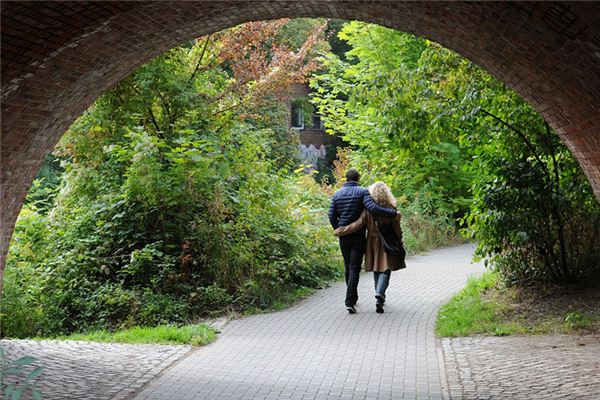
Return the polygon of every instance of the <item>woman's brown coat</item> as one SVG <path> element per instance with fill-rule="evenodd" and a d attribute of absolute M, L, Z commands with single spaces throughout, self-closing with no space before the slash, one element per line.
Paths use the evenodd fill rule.
<path fill-rule="evenodd" d="M 394 271 L 404 267 L 405 265 L 401 259 L 390 255 L 385 252 L 379 237 L 379 231 L 375 219 L 381 224 L 386 225 L 393 224 L 393 229 L 398 237 L 402 239 L 402 231 L 399 222 L 394 219 L 375 217 L 366 210 L 361 214 L 358 220 L 346 226 L 337 228 L 334 233 L 338 236 L 344 236 L 355 232 L 362 228 L 366 225 L 367 229 L 367 239 L 365 261 L 365 271 L 385 272 L 388 268 Z"/>

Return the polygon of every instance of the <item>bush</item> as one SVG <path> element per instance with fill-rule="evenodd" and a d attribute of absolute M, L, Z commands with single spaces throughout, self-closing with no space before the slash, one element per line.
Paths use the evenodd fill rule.
<path fill-rule="evenodd" d="M 470 225 L 470 233 L 479 243 L 477 254 L 482 257 L 488 257 L 491 265 L 500 272 L 505 281 L 514 284 L 529 284 L 535 282 L 566 282 L 584 278 L 600 272 L 600 205 L 594 196 L 588 181 L 574 157 L 544 121 L 527 106 L 523 112 L 529 118 L 527 126 L 521 130 L 515 128 L 507 129 L 507 123 L 494 116 L 500 123 L 500 127 L 491 133 L 494 145 L 478 152 L 473 168 L 483 171 L 479 180 L 474 183 L 474 204 L 466 220 Z"/>
<path fill-rule="evenodd" d="M 326 216 L 329 199 L 311 177 L 280 176 L 272 172 L 272 163 L 260 155 L 262 136 L 259 132 L 244 131 L 237 150 L 231 150 L 226 161 L 219 156 L 206 156 L 194 162 L 195 152 L 190 154 L 142 132 L 132 131 L 130 143 L 106 149 L 109 159 L 125 158 L 132 162 L 124 167 L 121 179 L 110 174 L 97 173 L 94 183 L 89 183 L 88 165 L 68 165 L 63 187 L 47 217 L 27 207 L 19 220 L 9 258 L 2 304 L 3 335 L 10 337 L 61 335 L 72 332 L 142 325 L 178 324 L 233 309 L 257 306 L 267 308 L 301 287 L 320 287 L 324 282 L 340 276 L 338 253 Z"/>
<path fill-rule="evenodd" d="M 409 253 L 416 253 L 425 251 L 452 243 L 458 241 L 458 236 L 456 224 L 452 218 L 445 214 L 440 214 L 429 212 L 424 210 L 418 198 L 414 202 L 401 204 L 399 208 L 402 215 L 401 225 L 403 232 L 403 242 L 406 249 Z"/>

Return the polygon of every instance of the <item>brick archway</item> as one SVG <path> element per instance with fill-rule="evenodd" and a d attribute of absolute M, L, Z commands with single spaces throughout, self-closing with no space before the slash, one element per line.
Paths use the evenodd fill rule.
<path fill-rule="evenodd" d="M 338 1 L 327 2 L 314 0 L 290 2 L 279 1 L 201 2 L 2 2 L 2 53 L 1 196 L 0 283 L 6 254 L 16 218 L 40 164 L 72 122 L 100 95 L 145 61 L 189 39 L 248 21 L 288 17 L 329 17 L 372 22 L 426 37 L 458 52 L 486 69 L 518 92 L 544 116 L 576 156 L 600 199 L 600 22 L 600 3 L 477 3 Z"/>

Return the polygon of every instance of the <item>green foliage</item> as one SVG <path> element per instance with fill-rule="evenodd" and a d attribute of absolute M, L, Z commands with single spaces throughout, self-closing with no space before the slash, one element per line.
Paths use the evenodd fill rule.
<path fill-rule="evenodd" d="M 288 47 L 293 51 L 297 51 L 302 48 L 302 47 L 308 38 L 317 27 L 326 23 L 326 20 L 319 18 L 297 18 L 288 21 L 278 32 L 275 38 L 277 42 Z M 319 52 L 328 51 L 329 47 L 328 43 L 322 40 L 318 45 L 312 48 L 309 58 L 314 58 Z"/>
<path fill-rule="evenodd" d="M 0 347 L 0 393 L 4 398 L 14 400 L 19 400 L 23 398 L 30 398 L 37 400 L 42 399 L 42 394 L 38 387 L 38 378 L 45 368 L 39 366 L 35 366 L 37 359 L 30 356 L 25 356 L 15 360 L 8 361 L 4 350 Z"/>
<path fill-rule="evenodd" d="M 468 207 L 470 174 L 462 168 L 467 159 L 458 141 L 460 111 L 447 100 L 466 90 L 477 69 L 455 54 L 434 43 L 383 27 L 357 22 L 345 24 L 338 36 L 351 46 L 344 60 L 332 54 L 325 57 L 326 70 L 316 76 L 310 84 L 315 90 L 313 101 L 324 116 L 325 126 L 329 131 L 341 134 L 354 149 L 350 156 L 350 165 L 360 169 L 365 184 L 380 180 L 385 181 L 399 197 L 405 215 L 406 239 L 409 249 L 417 251 L 445 243 L 455 234 L 454 218 L 463 215 Z"/>
<path fill-rule="evenodd" d="M 53 201 L 57 194 L 57 188 L 60 184 L 60 180 L 64 169 L 60 165 L 60 159 L 59 159 L 51 154 L 45 159 L 29 192 L 25 203 L 29 205 L 34 205 L 37 212 L 42 214 L 45 213 L 52 208 Z"/>
<path fill-rule="evenodd" d="M 242 27 L 170 51 L 141 67 L 101 98 L 70 128 L 55 153 L 62 158 L 65 171 L 49 212 L 39 213 L 35 202 L 27 206 L 19 218 L 7 264 L 1 319 L 3 337 L 46 336 L 133 326 L 179 324 L 232 309 L 270 306 L 299 288 L 317 287 L 339 275 L 338 252 L 325 215 L 329 198 L 311 178 L 289 173 L 295 169 L 296 148 L 276 100 L 261 93 L 265 84 L 272 90 L 285 88 L 290 76 L 278 75 L 276 81 L 264 83 L 263 76 L 248 76 L 252 62 L 268 77 L 269 61 L 244 58 L 264 45 L 274 47 L 273 36 L 282 22 L 251 24 L 251 33 L 265 40 L 235 59 L 235 54 L 219 52 L 222 45 L 246 33 Z M 291 65 L 285 74 L 300 74 Z M 276 64 L 272 69 L 281 75 L 281 68 Z M 305 63 L 296 67 L 305 73 Z"/>
<path fill-rule="evenodd" d="M 479 241 L 478 255 L 491 257 L 492 265 L 499 270 L 507 281 L 512 283 L 561 282 L 574 280 L 598 272 L 600 263 L 600 207 L 592 192 L 589 184 L 573 156 L 544 121 L 528 107 L 509 97 L 506 101 L 516 103 L 512 108 L 513 114 L 519 114 L 519 128 L 508 124 L 498 117 L 486 111 L 479 119 L 486 118 L 486 123 L 494 122 L 497 126 L 490 126 L 488 135 L 480 137 L 480 148 L 474 151 L 473 161 L 469 168 L 478 171 L 478 180 L 473 183 L 474 203 L 466 220 L 470 225 L 469 233 Z"/>
<path fill-rule="evenodd" d="M 334 163 L 337 159 L 337 149 L 336 145 L 332 144 L 324 144 L 325 152 L 325 157 L 317 159 L 316 169 L 314 173 L 314 177 L 316 181 L 322 183 L 326 185 L 330 183 L 335 181 L 334 172 L 332 168 Z"/>
<path fill-rule="evenodd" d="M 75 340 L 99 342 L 126 343 L 135 344 L 190 344 L 194 346 L 202 346 L 211 343 L 216 339 L 217 331 L 213 328 L 204 324 L 197 325 L 188 325 L 179 327 L 172 325 L 161 325 L 153 327 L 134 327 L 113 332 L 103 330 L 86 333 L 77 333 L 62 337 L 60 339 L 69 340 Z"/>
<path fill-rule="evenodd" d="M 503 310 L 503 304 L 490 300 L 483 299 L 484 294 L 496 284 L 498 280 L 497 274 L 492 272 L 485 272 L 481 278 L 469 277 L 466 287 L 456 295 L 440 309 L 436 323 L 436 333 L 443 337 L 469 336 L 475 334 L 491 334 L 500 336 L 515 333 L 523 333 L 522 327 L 510 322 L 504 322 L 500 316 Z"/>
<path fill-rule="evenodd" d="M 406 198 L 400 198 L 401 202 L 398 208 L 403 217 L 401 224 L 403 232 L 403 242 L 406 249 L 411 253 L 416 253 L 425 251 L 453 243 L 457 241 L 455 224 L 450 216 L 430 213 L 427 212 L 427 205 L 431 205 L 431 203 L 422 204 L 422 197 L 417 197 L 414 201 L 410 202 L 404 201 Z"/>
<path fill-rule="evenodd" d="M 346 41 L 339 38 L 338 34 L 339 32 L 347 22 L 347 21 L 340 19 L 328 19 L 327 24 L 327 28 L 325 34 L 332 53 L 343 60 L 347 61 L 346 57 L 346 53 L 352 48 Z"/>
<path fill-rule="evenodd" d="M 318 106 L 328 131 L 340 133 L 353 147 L 348 164 L 360 169 L 363 183 L 384 180 L 399 197 L 400 208 L 404 215 L 405 241 L 409 249 L 421 249 L 445 243 L 454 235 L 457 219 L 465 234 L 479 242 L 478 255 L 489 259 L 507 281 L 520 284 L 536 281 L 566 281 L 597 273 L 600 267 L 600 206 L 592 193 L 588 182 L 572 155 L 541 117 L 516 94 L 469 61 L 434 43 L 386 28 L 358 22 L 345 24 L 338 36 L 351 47 L 344 60 L 331 53 L 324 58 L 325 69 L 312 80 L 311 85 L 316 91 L 312 101 Z"/>
<path fill-rule="evenodd" d="M 590 327 L 593 322 L 591 318 L 579 312 L 575 311 L 576 312 L 570 312 L 565 316 L 564 321 L 565 326 L 567 330 L 571 330 L 586 329 Z"/>

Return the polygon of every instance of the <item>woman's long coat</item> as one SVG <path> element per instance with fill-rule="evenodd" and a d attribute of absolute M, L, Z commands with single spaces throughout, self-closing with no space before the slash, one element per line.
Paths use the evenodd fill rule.
<path fill-rule="evenodd" d="M 385 252 L 380 240 L 379 233 L 375 218 L 378 218 L 379 223 L 385 225 L 392 224 L 397 237 L 402 238 L 402 231 L 399 222 L 394 219 L 378 217 L 374 217 L 372 214 L 365 210 L 357 220 L 349 225 L 337 228 L 334 233 L 338 236 L 344 236 L 355 232 L 363 228 L 366 224 L 367 230 L 367 238 L 365 260 L 365 271 L 385 272 L 388 269 L 395 271 L 405 266 L 404 261 Z"/>

